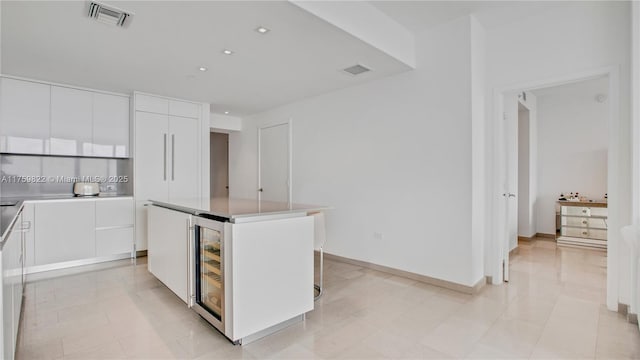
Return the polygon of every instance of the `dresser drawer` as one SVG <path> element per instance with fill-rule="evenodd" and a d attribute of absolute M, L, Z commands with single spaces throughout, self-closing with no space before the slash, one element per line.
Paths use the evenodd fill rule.
<path fill-rule="evenodd" d="M 607 240 L 607 230 L 594 229 L 584 228 L 571 228 L 563 227 L 561 230 L 561 235 L 566 236 L 584 238 L 590 238 L 594 239 Z"/>
<path fill-rule="evenodd" d="M 603 229 L 607 229 L 606 220 L 602 218 L 580 217 L 562 216 L 561 221 L 561 225 L 564 226 L 580 227 L 589 228 Z"/>
<path fill-rule="evenodd" d="M 602 216 L 607 217 L 607 208 L 597 207 L 591 207 L 569 206 L 562 206 L 561 211 L 561 215 L 583 216 L 587 217 L 594 216 Z"/>

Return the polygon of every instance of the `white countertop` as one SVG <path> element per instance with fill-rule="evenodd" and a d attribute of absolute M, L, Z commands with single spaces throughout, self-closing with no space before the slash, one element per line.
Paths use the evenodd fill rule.
<path fill-rule="evenodd" d="M 228 198 L 212 198 L 209 202 L 209 208 L 207 209 L 181 205 L 182 204 L 188 204 L 199 203 L 196 201 L 178 201 L 170 203 L 162 201 L 150 200 L 153 204 L 197 215 L 211 215 L 229 219 L 233 219 L 256 216 L 320 211 L 329 209 L 329 207 L 320 205 L 300 204 L 291 204 L 283 202 L 262 201 L 246 199 Z"/>

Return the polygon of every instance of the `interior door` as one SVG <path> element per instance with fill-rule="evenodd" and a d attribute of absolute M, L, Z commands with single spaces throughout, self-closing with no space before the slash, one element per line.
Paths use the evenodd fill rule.
<path fill-rule="evenodd" d="M 259 133 L 259 200 L 286 202 L 290 202 L 290 137 L 289 124 L 280 124 L 278 125 L 260 128 Z"/>
<path fill-rule="evenodd" d="M 200 207 L 199 189 L 200 169 L 198 160 L 199 156 L 198 135 L 199 119 L 191 118 L 169 116 L 169 133 L 170 135 L 168 153 L 170 167 L 168 171 L 169 185 L 169 198 L 172 203 L 185 206 L 196 207 Z"/>
<path fill-rule="evenodd" d="M 505 176 L 503 197 L 505 202 L 506 232 L 505 241 L 503 242 L 504 268 L 504 281 L 509 282 L 509 252 L 517 246 L 518 226 L 518 200 L 516 196 L 518 193 L 518 99 L 516 93 L 506 94 L 504 98 L 504 114 L 503 119 L 505 151 Z"/>
<path fill-rule="evenodd" d="M 210 136 L 210 193 L 212 198 L 226 198 L 229 196 L 228 175 L 228 142 L 229 134 L 217 133 L 212 132 Z"/>

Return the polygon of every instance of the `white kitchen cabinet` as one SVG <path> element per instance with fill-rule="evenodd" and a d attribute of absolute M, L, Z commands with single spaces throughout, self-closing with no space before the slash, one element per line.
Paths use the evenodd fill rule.
<path fill-rule="evenodd" d="M 169 109 L 168 114 L 173 116 L 194 118 L 197 119 L 200 117 L 200 106 L 195 103 L 186 102 L 173 100 L 169 100 L 169 105 L 168 103 Z"/>
<path fill-rule="evenodd" d="M 25 267 L 27 267 L 35 265 L 34 253 L 35 245 L 35 227 L 34 229 L 35 221 L 34 214 L 35 208 L 33 203 L 28 202 L 23 204 L 22 219 L 22 228 L 24 239 L 24 257 Z"/>
<path fill-rule="evenodd" d="M 37 222 L 35 229 L 35 265 L 42 265 L 93 258 L 96 254 L 95 245 L 95 200 L 71 200 L 73 201 L 50 202 L 35 203 L 35 218 Z"/>
<path fill-rule="evenodd" d="M 50 124 L 50 111 L 51 89 L 50 85 L 34 82 L 17 80 L 9 78 L 0 78 L 0 152 L 10 153 L 43 154 L 49 153 Z"/>
<path fill-rule="evenodd" d="M 169 174 L 170 167 L 169 160 L 169 141 L 168 116 L 160 114 L 141 112 L 136 112 L 135 127 L 135 147 L 134 164 L 136 170 L 134 175 L 135 193 L 136 198 L 142 200 L 147 200 L 153 198 L 161 201 L 168 199 Z"/>
<path fill-rule="evenodd" d="M 92 155 L 102 157 L 114 157 L 125 158 L 129 156 L 130 138 L 129 134 L 130 128 L 129 113 L 130 115 L 130 104 L 129 97 L 98 93 L 93 93 L 93 110 L 92 114 L 93 122 L 93 132 L 92 136 L 93 148 Z"/>
<path fill-rule="evenodd" d="M 96 257 L 101 257 L 118 254 L 131 253 L 133 248 L 134 232 L 133 226 L 128 227 L 105 229 L 96 229 Z"/>
<path fill-rule="evenodd" d="M 6 241 L 2 247 L 0 267 L 2 272 L 2 280 L 1 294 L 0 298 L 2 302 L 2 349 L 1 353 L 3 359 L 14 359 L 15 354 L 21 309 L 24 283 L 23 282 L 23 238 L 21 229 L 22 217 L 19 213 L 12 230 L 9 230 Z"/>
<path fill-rule="evenodd" d="M 96 213 L 96 229 L 114 227 L 132 226 L 134 223 L 134 206 L 132 198 L 113 198 L 111 199 L 96 199 L 95 203 Z"/>
<path fill-rule="evenodd" d="M 170 152 L 169 197 L 169 201 L 175 204 L 180 205 L 194 207 L 198 207 L 200 190 L 199 186 L 200 178 L 198 175 L 199 163 L 199 155 L 198 137 L 200 124 L 198 119 L 170 116 L 169 118 Z"/>
<path fill-rule="evenodd" d="M 188 214 L 155 206 L 148 206 L 148 270 L 186 303 L 188 302 L 188 268 L 189 224 L 190 215 Z"/>
<path fill-rule="evenodd" d="M 2 77 L 0 81 L 0 152 L 53 155 L 112 157 L 125 158 L 129 156 L 130 140 L 130 102 L 128 96 L 76 88 L 69 86 L 59 86 L 45 83 Z"/>
<path fill-rule="evenodd" d="M 200 164 L 202 151 L 200 110 L 201 104 L 186 102 L 141 94 L 135 94 L 134 145 L 134 193 L 136 200 L 136 250 L 147 250 L 146 222 L 147 218 L 144 206 L 148 200 L 167 201 L 175 204 L 187 206 L 200 206 L 201 185 Z M 184 115 L 175 116 L 170 113 Z"/>
<path fill-rule="evenodd" d="M 132 253 L 134 245 L 134 204 L 133 199 L 129 198 L 106 199 L 96 200 L 95 204 L 96 214 L 96 256 L 99 257 L 127 253 Z"/>
<path fill-rule="evenodd" d="M 50 153 L 54 155 L 87 156 L 92 156 L 92 150 L 93 122 L 92 123 L 93 112 L 92 108 L 93 96 L 92 92 L 70 88 L 55 86 L 51 86 L 51 124 Z"/>
<path fill-rule="evenodd" d="M 154 113 L 169 115 L 169 100 L 165 98 L 142 94 L 136 94 L 136 104 L 135 109 L 139 111 Z"/>
<path fill-rule="evenodd" d="M 59 200 L 29 201 L 24 204 L 22 225 L 27 273 L 33 273 L 72 266 L 81 264 L 77 262 L 71 263 L 65 262 L 80 260 L 85 264 L 106 261 L 130 256 L 134 246 L 134 202 L 132 197 L 120 197 L 116 198 L 82 198 Z"/>

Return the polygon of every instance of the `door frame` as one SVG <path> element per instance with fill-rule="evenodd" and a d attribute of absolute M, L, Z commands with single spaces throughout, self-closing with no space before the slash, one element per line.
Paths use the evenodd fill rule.
<path fill-rule="evenodd" d="M 547 79 L 527 82 L 493 89 L 493 133 L 496 138 L 493 143 L 492 156 L 495 171 L 490 171 L 490 180 L 493 186 L 490 202 L 496 216 L 493 222 L 492 236 L 488 237 L 493 240 L 488 248 L 490 252 L 487 257 L 489 264 L 489 274 L 492 278 L 493 285 L 503 283 L 502 262 L 508 252 L 508 239 L 506 239 L 506 206 L 502 195 L 505 187 L 506 163 L 504 151 L 505 133 L 503 126 L 504 108 L 504 97 L 505 93 L 563 85 L 604 76 L 608 76 L 609 82 L 608 157 L 607 172 L 607 183 L 609 218 L 614 218 L 613 223 L 621 226 L 622 206 L 620 202 L 621 197 L 631 195 L 620 192 L 617 185 L 622 179 L 618 176 L 621 165 L 621 159 L 623 155 L 617 145 L 622 137 L 620 113 L 620 93 L 619 66 L 610 66 Z M 616 229 L 612 227 L 608 233 L 607 252 L 607 307 L 611 310 L 617 310 L 619 293 L 618 284 L 619 273 L 618 264 L 619 243 L 620 235 L 615 233 Z M 632 168 L 637 166 L 634 162 Z"/>
<path fill-rule="evenodd" d="M 264 124 L 259 127 L 257 133 L 258 137 L 257 142 L 258 149 L 257 176 L 257 182 L 258 186 L 256 190 L 258 195 L 257 197 L 259 202 L 262 200 L 262 192 L 258 189 L 262 189 L 261 169 L 262 155 L 261 151 L 262 135 L 262 130 L 278 126 L 285 125 L 289 126 L 288 127 L 288 198 L 287 202 L 290 207 L 293 202 L 292 191 L 293 186 L 292 175 L 293 146 L 292 133 L 292 118 L 287 119 L 289 120 Z"/>

